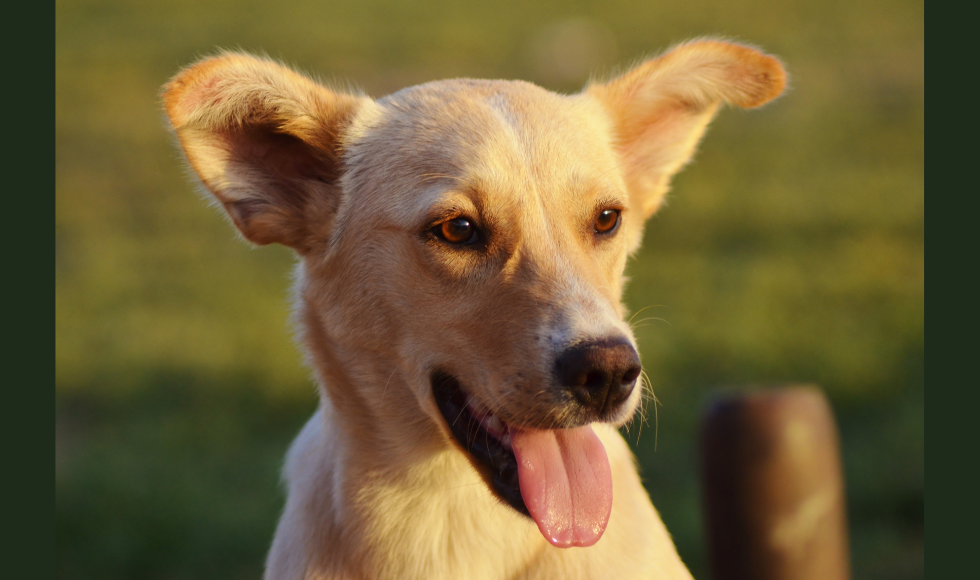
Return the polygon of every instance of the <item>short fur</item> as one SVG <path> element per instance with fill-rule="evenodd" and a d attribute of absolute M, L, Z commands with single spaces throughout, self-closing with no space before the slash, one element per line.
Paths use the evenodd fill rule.
<path fill-rule="evenodd" d="M 626 258 L 640 243 L 644 221 L 658 208 L 673 176 L 688 160 L 721 102 L 755 108 L 780 94 L 786 78 L 779 60 L 748 47 L 710 39 L 682 44 L 611 81 L 591 84 L 578 94 L 563 96 L 520 81 L 449 80 L 414 86 L 378 100 L 332 91 L 271 60 L 226 52 L 185 69 L 164 87 L 165 108 L 190 164 L 245 238 L 257 244 L 282 243 L 297 251 L 296 312 L 308 360 L 319 381 L 321 405 L 290 449 L 285 466 L 288 500 L 267 561 L 267 580 L 396 578 L 459 579 L 691 578 L 639 480 L 631 453 L 616 429 L 635 413 L 642 391 L 636 388 L 610 424 L 595 423 L 613 471 L 613 508 L 605 534 L 593 547 L 561 549 L 548 545 L 531 520 L 498 500 L 451 435 L 433 399 L 430 374 L 439 368 L 460 378 L 471 395 L 514 425 L 568 425 L 568 411 L 550 399 L 555 356 L 570 344 L 614 334 L 635 343 L 620 304 Z M 460 248 L 432 237 L 432 226 L 461 215 L 475 221 L 487 239 L 479 248 Z M 592 228 L 597 211 L 611 207 L 621 210 L 621 227 L 611 235 L 598 236 Z"/>

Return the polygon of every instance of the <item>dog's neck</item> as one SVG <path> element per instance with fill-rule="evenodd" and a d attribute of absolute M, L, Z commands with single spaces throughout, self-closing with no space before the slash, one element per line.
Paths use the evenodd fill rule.
<path fill-rule="evenodd" d="M 304 301 L 299 312 L 309 362 L 318 377 L 320 398 L 334 409 L 336 423 L 350 439 L 348 447 L 351 453 L 375 460 L 378 464 L 371 469 L 400 471 L 446 449 L 448 443 L 431 418 L 424 413 L 408 386 L 400 368 L 391 360 L 375 353 L 359 344 L 350 344 L 331 333 L 330 322 L 314 305 Z M 413 432 L 413 437 L 404 437 L 405 432 Z"/>
<path fill-rule="evenodd" d="M 300 313 L 310 359 L 320 381 L 321 408 L 295 444 L 287 464 L 291 503 L 310 506 L 329 501 L 330 509 L 301 510 L 295 515 L 310 532 L 307 536 L 331 543 L 331 549 L 311 549 L 310 553 L 329 554 L 344 561 L 329 560 L 311 565 L 326 570 L 359 570 L 369 577 L 385 577 L 384 569 L 398 561 L 399 577 L 435 578 L 451 569 L 455 578 L 508 577 L 545 548 L 545 543 L 532 522 L 498 500 L 463 454 L 457 451 L 428 415 L 422 411 L 400 370 L 392 362 L 368 355 L 363 348 L 347 348 L 331 334 L 320 314 L 307 305 Z M 303 466 L 300 457 L 321 457 L 318 467 Z M 454 553 L 469 555 L 447 566 Z M 426 542 L 406 542 L 405 537 L 426 537 Z M 366 400 L 373 391 L 380 400 Z M 318 448 L 318 452 L 306 452 L 303 447 Z M 474 559 L 473 554 L 486 554 L 485 558 Z M 315 512 L 331 515 L 318 519 Z"/>

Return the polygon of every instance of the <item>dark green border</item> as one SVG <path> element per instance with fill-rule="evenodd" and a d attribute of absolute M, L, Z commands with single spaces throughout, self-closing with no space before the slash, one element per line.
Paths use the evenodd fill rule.
<path fill-rule="evenodd" d="M 977 505 L 980 492 L 976 477 L 980 420 L 980 384 L 976 367 L 978 346 L 977 307 L 980 286 L 976 281 L 978 268 L 977 235 L 980 217 L 976 171 L 978 152 L 973 88 L 968 89 L 963 72 L 976 50 L 974 24 L 958 15 L 959 28 L 953 26 L 952 12 L 932 6 L 928 13 L 926 64 L 926 116 L 928 120 L 925 174 L 926 290 L 925 295 L 926 329 L 926 450 L 928 469 L 926 480 L 927 577 L 935 580 L 972 577 L 977 574 L 975 560 L 978 541 Z"/>

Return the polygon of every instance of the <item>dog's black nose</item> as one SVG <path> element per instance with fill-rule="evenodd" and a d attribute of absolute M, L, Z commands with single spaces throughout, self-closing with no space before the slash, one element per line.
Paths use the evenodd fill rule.
<path fill-rule="evenodd" d="M 639 356 L 630 343 L 623 338 L 614 338 L 580 343 L 565 350 L 557 357 L 555 370 L 559 382 L 574 395 L 581 404 L 601 415 L 615 408 L 629 397 L 641 370 Z"/>

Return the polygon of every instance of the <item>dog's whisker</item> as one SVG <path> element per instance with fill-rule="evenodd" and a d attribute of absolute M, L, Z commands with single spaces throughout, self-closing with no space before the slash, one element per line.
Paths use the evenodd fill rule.
<path fill-rule="evenodd" d="M 490 447 L 489 438 L 489 433 L 485 430 L 484 429 L 485 440 L 485 444 L 488 448 Z M 494 459 L 494 455 L 492 452 L 490 455 L 490 459 L 491 465 L 495 468 L 497 467 Z"/>
<path fill-rule="evenodd" d="M 628 324 L 632 323 L 632 320 L 638 315 L 644 311 L 651 308 L 662 307 L 667 307 L 664 305 L 649 305 L 640 309 L 633 314 L 627 322 Z"/>
<path fill-rule="evenodd" d="M 671 325 L 671 323 L 665 319 L 658 317 L 646 317 L 634 323 L 629 323 L 630 327 L 634 329 L 638 328 L 640 324 L 645 322 L 652 321 L 658 321 L 666 323 L 667 325 Z"/>
<path fill-rule="evenodd" d="M 655 417 L 655 440 L 654 451 L 656 451 L 658 446 L 659 422 L 658 405 L 662 407 L 662 404 L 656 396 L 652 386 L 652 382 L 645 370 L 641 370 L 641 374 L 643 378 L 643 382 L 645 386 L 645 391 L 648 390 L 649 394 L 653 401 L 653 406 Z"/>
<path fill-rule="evenodd" d="M 465 406 L 463 409 L 462 407 L 459 413 L 456 417 L 453 422 L 454 427 L 462 416 L 465 410 Z"/>
<path fill-rule="evenodd" d="M 478 480 L 473 482 L 442 489 L 441 491 L 446 492 L 463 488 L 470 487 L 483 484 L 483 480 Z"/>
<path fill-rule="evenodd" d="M 392 370 L 392 371 L 387 380 L 384 387 L 381 399 L 379 405 L 383 405 L 384 400 L 388 386 L 393 376 L 397 370 L 397 367 Z"/>

